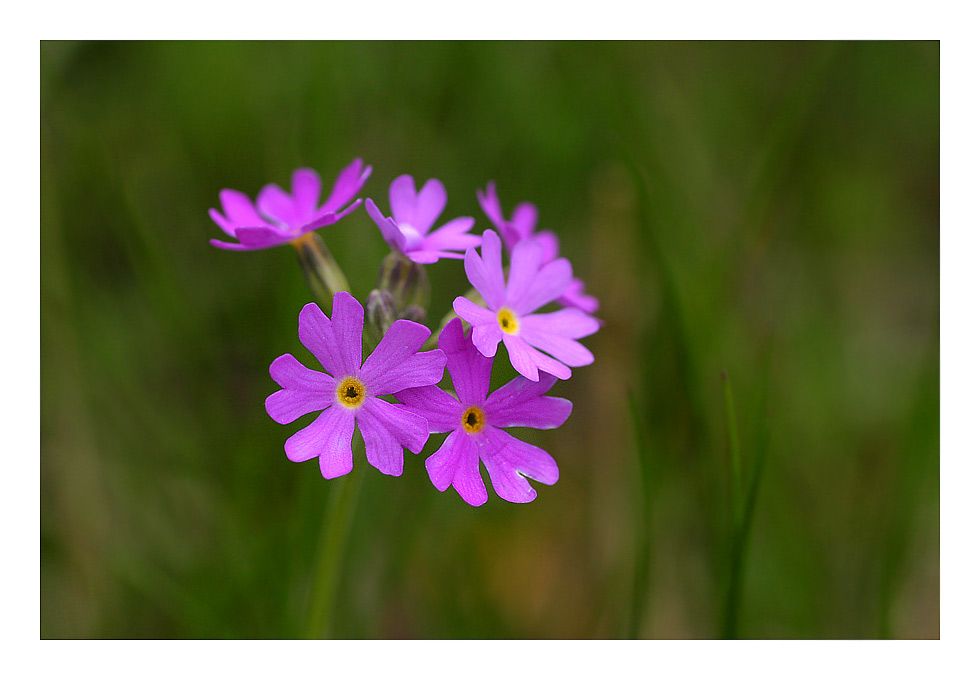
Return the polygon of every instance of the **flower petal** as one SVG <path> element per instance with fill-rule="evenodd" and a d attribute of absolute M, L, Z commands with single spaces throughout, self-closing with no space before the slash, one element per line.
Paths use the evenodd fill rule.
<path fill-rule="evenodd" d="M 292 189 L 293 209 L 297 219 L 306 222 L 314 217 L 321 190 L 321 181 L 317 172 L 309 168 L 301 168 L 294 171 L 292 178 Z"/>
<path fill-rule="evenodd" d="M 414 180 L 411 175 L 401 175 L 392 182 L 389 188 L 389 199 L 392 215 L 396 223 L 405 223 L 414 225 L 416 210 L 417 198 Z"/>
<path fill-rule="evenodd" d="M 557 235 L 552 231 L 542 231 L 534 234 L 533 238 L 542 247 L 542 265 L 550 262 L 558 257 L 560 245 Z"/>
<path fill-rule="evenodd" d="M 572 270 L 569 261 L 564 258 L 559 258 L 544 265 L 530 281 L 522 290 L 517 288 L 509 289 L 507 301 L 519 315 L 529 314 L 547 303 L 556 299 L 567 289 L 572 277 Z M 524 241 L 515 248 L 515 253 L 521 248 L 524 243 L 533 243 L 533 241 Z"/>
<path fill-rule="evenodd" d="M 364 166 L 361 158 L 355 158 L 353 162 L 343 169 L 339 174 L 327 199 L 317 212 L 318 216 L 328 213 L 337 212 L 340 208 L 353 199 L 361 189 L 372 172 L 372 166 Z"/>
<path fill-rule="evenodd" d="M 573 279 L 563 294 L 558 298 L 557 303 L 567 307 L 571 307 L 579 309 L 589 314 L 594 314 L 599 308 L 599 302 L 597 298 L 584 292 L 585 285 L 583 281 L 579 279 Z"/>
<path fill-rule="evenodd" d="M 371 198 L 365 200 L 365 209 L 369 215 L 379 228 L 384 239 L 392 250 L 398 252 L 404 252 L 406 242 L 406 238 L 393 221 L 383 215 Z"/>
<path fill-rule="evenodd" d="M 276 184 L 268 184 L 260 191 L 257 200 L 257 207 L 261 214 L 282 225 L 290 228 L 298 226 L 301 221 L 296 212 L 292 197 Z"/>
<path fill-rule="evenodd" d="M 467 233 L 474 223 L 474 217 L 460 217 L 452 220 L 424 238 L 420 247 L 421 250 L 454 250 L 463 252 L 470 248 L 478 247 L 482 241 L 482 237 L 478 235 Z"/>
<path fill-rule="evenodd" d="M 479 204 L 488 218 L 494 225 L 497 229 L 501 229 L 505 221 L 497 194 L 494 181 L 490 181 L 487 185 L 485 194 L 477 188 L 477 196 Z"/>
<path fill-rule="evenodd" d="M 424 446 L 429 435 L 426 419 L 402 406 L 391 404 L 375 397 L 369 397 L 357 411 L 357 422 L 365 442 L 366 457 L 369 463 L 384 474 L 398 476 L 402 474 L 404 462 L 403 446 L 418 454 Z"/>
<path fill-rule="evenodd" d="M 481 295 L 491 309 L 497 310 L 504 301 L 505 287 L 501 259 L 501 242 L 499 236 L 491 230 L 486 230 L 483 235 L 481 254 L 478 258 L 475 250 L 471 249 L 467 250 L 464 260 L 464 266 L 468 279 Z"/>
<path fill-rule="evenodd" d="M 531 427 L 539 429 L 552 429 L 560 426 L 566 421 L 572 410 L 572 402 L 563 398 L 543 396 L 556 382 L 556 377 L 544 373 L 537 382 L 530 381 L 523 377 L 515 378 L 491 394 L 486 402 L 488 424 L 497 427 Z"/>
<path fill-rule="evenodd" d="M 267 412 L 279 424 L 287 424 L 308 413 L 325 409 L 335 403 L 336 380 L 326 374 L 307 368 L 290 354 L 285 354 L 274 360 L 270 367 L 270 376 L 283 388 L 267 398 L 265 404 Z"/>
<path fill-rule="evenodd" d="M 572 373 L 568 367 L 552 358 L 533 348 L 520 336 L 504 334 L 503 340 L 508 352 L 509 357 L 513 366 L 520 374 L 533 381 L 539 381 L 538 370 L 543 370 L 561 379 L 568 379 Z"/>
<path fill-rule="evenodd" d="M 256 211 L 251 199 L 243 193 L 229 189 L 224 189 L 219 194 L 224 214 L 232 227 L 244 226 L 259 226 L 268 224 Z"/>
<path fill-rule="evenodd" d="M 494 490 L 502 498 L 511 502 L 524 503 L 534 500 L 536 492 L 527 481 L 527 477 L 546 484 L 554 484 L 559 478 L 558 466 L 550 454 L 540 448 L 519 440 L 505 432 L 496 428 L 488 428 L 486 432 L 486 439 L 480 455 L 489 473 Z"/>
<path fill-rule="evenodd" d="M 534 232 L 538 218 L 538 211 L 535 205 L 529 202 L 522 202 L 515 207 L 511 221 L 512 229 L 519 241 L 530 237 Z"/>
<path fill-rule="evenodd" d="M 300 462 L 319 456 L 321 472 L 324 478 L 331 479 L 349 473 L 353 467 L 351 443 L 355 424 L 354 411 L 338 406 L 332 406 L 321 413 L 311 424 L 297 432 L 286 441 L 285 448 L 288 459 L 294 462 Z"/>
<path fill-rule="evenodd" d="M 459 318 L 454 318 L 444 329 L 439 337 L 438 346 L 445 353 L 447 360 L 447 367 L 460 404 L 470 405 L 483 402 L 487 398 L 492 371 L 493 359 L 485 356 L 475 347 L 473 342 L 463 333 L 462 322 Z"/>
<path fill-rule="evenodd" d="M 513 305 L 515 300 L 521 300 L 528 288 L 533 284 L 542 264 L 542 253 L 540 245 L 533 239 L 519 241 L 512 250 L 510 271 L 508 276 L 505 299 L 507 303 Z"/>
<path fill-rule="evenodd" d="M 442 378 L 446 361 L 444 353 L 440 350 L 417 353 L 431 333 L 427 327 L 414 322 L 402 319 L 394 322 L 375 350 L 365 361 L 360 374 L 372 395 L 377 396 L 390 394 L 409 388 L 435 384 Z"/>
<path fill-rule="evenodd" d="M 435 433 L 449 432 L 459 425 L 463 406 L 449 394 L 434 384 L 415 388 L 411 388 L 394 393 L 395 398 L 412 411 L 425 418 L 428 423 L 429 431 Z"/>
<path fill-rule="evenodd" d="M 248 249 L 262 249 L 277 246 L 288 242 L 295 237 L 276 228 L 267 226 L 246 226 L 236 228 L 234 234 L 241 244 Z"/>
<path fill-rule="evenodd" d="M 441 182 L 436 179 L 429 179 L 423 186 L 417 197 L 414 219 L 410 224 L 421 234 L 427 234 L 445 207 L 447 202 L 446 190 Z"/>
<path fill-rule="evenodd" d="M 446 449 L 445 456 L 455 456 L 455 467 L 452 479 L 452 486 L 464 501 L 473 506 L 479 506 L 485 503 L 488 498 L 486 488 L 479 469 L 479 450 L 474 437 L 455 429 L 447 438 L 440 450 Z M 433 477 L 429 462 L 436 454 L 425 462 L 434 485 L 436 481 Z M 437 461 L 432 465 L 436 465 L 442 461 Z"/>
<path fill-rule="evenodd" d="M 299 318 L 299 340 L 317 359 L 330 375 L 337 379 L 347 376 L 357 375 L 361 360 L 361 347 L 363 327 L 363 308 L 347 291 L 339 291 L 334 295 L 333 304 L 332 319 L 328 319 L 315 303 L 308 303 L 301 311 Z"/>
<path fill-rule="evenodd" d="M 461 455 L 458 441 L 461 434 L 458 430 L 452 430 L 449 435 L 435 453 L 428 457 L 425 462 L 426 469 L 433 484 L 440 492 L 444 492 L 451 485 L 456 472 Z"/>
<path fill-rule="evenodd" d="M 453 306 L 454 310 L 458 316 L 472 325 L 473 329 L 471 340 L 478 350 L 486 357 L 493 357 L 503 334 L 500 328 L 495 313 L 461 296 L 455 299 Z"/>

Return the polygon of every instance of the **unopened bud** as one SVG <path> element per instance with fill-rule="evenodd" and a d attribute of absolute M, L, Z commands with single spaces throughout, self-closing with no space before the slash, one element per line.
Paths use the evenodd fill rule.
<path fill-rule="evenodd" d="M 396 317 L 395 306 L 391 294 L 387 291 L 374 289 L 368 296 L 366 306 L 366 319 L 369 331 L 377 344 L 390 327 Z"/>
<path fill-rule="evenodd" d="M 379 272 L 377 282 L 377 289 L 389 292 L 397 310 L 403 310 L 410 306 L 427 307 L 429 302 L 430 285 L 424 266 L 414 262 L 400 253 L 392 252 L 383 259 Z"/>
<path fill-rule="evenodd" d="M 416 322 L 421 324 L 425 324 L 427 320 L 427 313 L 425 309 L 416 305 L 410 305 L 401 312 L 400 318 Z"/>

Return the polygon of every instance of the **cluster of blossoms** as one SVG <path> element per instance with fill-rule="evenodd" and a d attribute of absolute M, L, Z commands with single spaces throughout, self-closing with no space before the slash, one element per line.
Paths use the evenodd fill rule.
<path fill-rule="evenodd" d="M 255 250 L 289 243 L 295 247 L 308 274 L 332 294 L 329 318 L 316 303 L 308 303 L 299 314 L 299 339 L 325 370 L 310 370 L 289 353 L 276 358 L 269 370 L 280 389 L 266 399 L 266 411 L 277 423 L 288 424 L 309 413 L 320 412 L 315 420 L 285 441 L 286 456 L 295 463 L 318 457 L 322 475 L 329 480 L 349 473 L 353 466 L 352 440 L 355 428 L 361 432 L 368 462 L 384 474 L 400 476 L 404 463 L 403 447 L 420 454 L 431 433 L 449 433 L 439 448 L 424 462 L 430 479 L 441 492 L 452 486 L 469 505 L 481 505 L 489 498 L 479 469 L 482 461 L 497 495 L 510 502 L 529 502 L 537 496 L 528 479 L 551 485 L 558 480 L 558 466 L 550 454 L 503 431 L 505 427 L 556 428 L 566 421 L 573 405 L 566 399 L 545 395 L 558 379 L 569 379 L 572 369 L 593 363 L 593 355 L 578 340 L 599 330 L 597 299 L 584 293 L 584 284 L 573 276 L 569 260 L 559 257 L 558 238 L 552 231 L 535 231 L 538 210 L 530 203 L 520 203 L 506 220 L 492 181 L 477 197 L 493 227 L 475 235 L 473 217 L 456 217 L 433 229 L 448 200 L 443 183 L 431 178 L 417 191 L 413 178 L 404 174 L 390 183 L 388 216 L 368 197 L 364 206 L 393 252 L 382 262 L 377 285 L 366 300 L 367 311 L 346 289 L 346 280 L 313 230 L 336 222 L 362 205 L 357 197 L 372 170 L 357 159 L 341 172 L 328 197 L 320 206 L 321 183 L 316 171 L 301 168 L 293 174 L 291 195 L 276 185 L 264 186 L 255 203 L 242 193 L 226 189 L 219 194 L 223 211 L 211 210 L 211 218 L 236 242 L 212 241 L 215 246 L 235 250 Z M 443 259 L 461 259 L 473 291 L 456 298 L 436 340 L 427 326 L 428 281 L 424 266 Z M 492 393 L 489 379 L 501 341 L 518 376 Z M 453 390 L 438 387 L 447 370 Z M 366 341 L 373 349 L 365 360 L 361 352 Z M 509 268 L 504 269 L 503 249 L 509 254 Z"/>

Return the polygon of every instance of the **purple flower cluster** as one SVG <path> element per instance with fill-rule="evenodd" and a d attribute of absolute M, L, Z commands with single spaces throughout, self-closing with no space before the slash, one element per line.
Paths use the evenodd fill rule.
<path fill-rule="evenodd" d="M 329 479 L 349 473 L 353 466 L 352 441 L 355 428 L 361 432 L 368 462 L 384 474 L 398 476 L 404 469 L 404 448 L 418 454 L 432 433 L 449 434 L 425 463 L 431 481 L 441 492 L 452 486 L 466 502 L 477 507 L 489 497 L 480 470 L 481 461 L 498 496 L 510 502 L 529 502 L 537 496 L 528 479 L 551 485 L 559 479 L 558 465 L 549 453 L 504 431 L 508 427 L 557 428 L 565 422 L 573 408 L 570 400 L 546 395 L 559 379 L 569 379 L 572 368 L 592 364 L 594 356 L 579 340 L 598 331 L 597 299 L 584 293 L 584 284 L 573 276 L 569 261 L 559 256 L 558 238 L 552 231 L 535 231 L 538 210 L 530 202 L 517 205 L 510 220 L 505 219 L 492 182 L 476 197 L 496 231 L 486 229 L 481 236 L 470 233 L 476 220 L 458 216 L 433 229 L 448 202 L 445 187 L 433 178 L 416 191 L 414 178 L 405 174 L 392 181 L 389 192 L 390 216 L 386 217 L 369 197 L 365 208 L 393 252 L 368 300 L 368 321 L 374 333 L 365 334 L 365 308 L 346 291 L 334 291 L 331 318 L 312 302 L 299 315 L 299 339 L 325 370 L 309 369 L 288 353 L 277 358 L 269 369 L 280 389 L 266 399 L 267 413 L 284 425 L 312 412 L 320 415 L 285 441 L 286 456 L 296 463 L 318 457 L 322 475 Z M 317 173 L 306 168 L 294 172 L 291 195 L 274 184 L 262 188 L 255 205 L 246 195 L 227 189 L 220 193 L 223 213 L 212 209 L 211 218 L 238 243 L 211 241 L 216 247 L 248 251 L 290 243 L 299 249 L 314 229 L 334 223 L 357 208 L 363 199 L 355 198 L 372 170 L 358 159 L 341 172 L 328 198 L 319 206 L 321 186 Z M 421 266 L 445 259 L 461 259 L 473 291 L 454 300 L 455 315 L 445 321 L 435 349 L 423 351 L 432 331 L 417 321 L 420 310 L 405 305 L 412 287 L 428 281 Z M 491 393 L 490 386 L 494 359 L 501 341 L 518 376 Z M 365 360 L 361 360 L 364 337 L 381 340 Z M 438 387 L 448 369 L 452 390 Z M 509 268 L 502 263 L 504 246 L 509 256 Z"/>

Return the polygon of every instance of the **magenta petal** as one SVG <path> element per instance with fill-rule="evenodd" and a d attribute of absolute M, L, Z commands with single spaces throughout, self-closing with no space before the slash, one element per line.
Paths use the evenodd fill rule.
<path fill-rule="evenodd" d="M 544 450 L 517 439 L 499 429 L 492 428 L 487 430 L 486 440 L 482 458 L 490 476 L 493 488 L 500 497 L 511 502 L 524 503 L 534 500 L 536 492 L 527 481 L 527 477 L 546 484 L 553 484 L 558 480 L 559 472 L 558 467 L 553 458 Z"/>
<path fill-rule="evenodd" d="M 239 243 L 230 243 L 214 239 L 210 239 L 210 244 L 221 249 L 230 250 L 241 251 L 256 250 L 261 248 L 259 248 L 245 246 Z"/>
<path fill-rule="evenodd" d="M 474 437 L 463 432 L 454 431 L 457 435 L 453 444 L 457 457 L 457 465 L 453 479 L 452 486 L 464 501 L 473 506 L 479 506 L 485 503 L 488 497 L 485 485 L 479 471 L 479 450 Z M 447 438 L 447 442 L 452 435 Z"/>
<path fill-rule="evenodd" d="M 460 259 L 463 252 L 470 248 L 478 247 L 482 241 L 482 236 L 467 233 L 474 223 L 474 219 L 470 217 L 461 217 L 450 221 L 424 238 L 420 247 L 424 250 L 442 251 L 449 250 L 460 251 Z"/>
<path fill-rule="evenodd" d="M 229 189 L 223 189 L 219 194 L 223 210 L 231 226 L 258 226 L 265 225 L 266 221 L 260 217 L 255 208 L 251 199 L 243 193 Z"/>
<path fill-rule="evenodd" d="M 458 401 L 436 385 L 430 385 L 416 388 L 411 388 L 394 393 L 395 397 L 410 410 L 426 419 L 430 432 L 440 433 L 451 431 L 459 425 L 463 407 Z"/>
<path fill-rule="evenodd" d="M 364 167 L 361 158 L 356 158 L 353 162 L 343 169 L 339 174 L 327 199 L 317 212 L 318 216 L 326 213 L 337 212 L 343 206 L 353 199 L 363 186 L 370 175 L 372 170 L 371 166 Z"/>
<path fill-rule="evenodd" d="M 476 403 L 482 403 L 488 396 L 493 360 L 483 355 L 463 333 L 461 320 L 457 318 L 450 321 L 440 335 L 438 345 L 447 356 L 447 367 L 460 403 L 470 405 Z"/>
<path fill-rule="evenodd" d="M 441 350 L 417 353 L 431 333 L 426 326 L 407 320 L 397 320 L 392 325 L 372 354 L 366 359 L 361 370 L 361 376 L 374 396 L 385 395 L 412 387 L 435 384 L 442 378 L 446 361 L 445 356 Z"/>
<path fill-rule="evenodd" d="M 287 243 L 295 237 L 276 228 L 264 226 L 257 226 L 253 227 L 248 226 L 235 228 L 235 236 L 242 245 L 249 249 L 259 249 L 271 247 Z"/>
<path fill-rule="evenodd" d="M 576 367 L 590 365 L 594 360 L 592 353 L 583 345 L 577 341 L 568 337 L 571 333 L 561 335 L 550 331 L 562 328 L 556 324 L 551 324 L 541 317 L 550 317 L 550 313 L 544 315 L 531 315 L 522 318 L 521 336 L 528 344 L 549 354 L 566 365 Z M 573 312 L 586 316 L 578 310 L 567 309 L 554 313 Z"/>
<path fill-rule="evenodd" d="M 485 194 L 478 189 L 477 194 L 479 204 L 488 218 L 494 225 L 497 229 L 501 229 L 505 221 L 502 212 L 499 200 L 496 191 L 494 181 L 489 181 L 487 186 Z"/>
<path fill-rule="evenodd" d="M 600 323 L 597 319 L 577 309 L 565 309 L 554 312 L 530 315 L 521 318 L 521 333 L 523 337 L 526 329 L 535 333 L 542 332 L 575 339 L 591 335 L 599 329 Z"/>
<path fill-rule="evenodd" d="M 432 264 L 442 259 L 463 259 L 463 254 L 444 251 L 422 250 L 416 250 L 405 254 L 407 257 L 413 261 L 420 264 Z"/>
<path fill-rule="evenodd" d="M 436 179 L 429 179 L 423 186 L 418 194 L 415 209 L 414 221 L 409 223 L 421 234 L 427 234 L 445 207 L 447 202 L 446 190 L 441 182 Z"/>
<path fill-rule="evenodd" d="M 513 305 L 515 301 L 520 301 L 524 296 L 528 288 L 534 284 L 542 263 L 542 254 L 540 245 L 534 240 L 530 239 L 518 242 L 513 249 L 511 257 L 511 265 L 506 287 L 506 301 Z M 535 311 L 532 309 L 524 311 Z"/>
<path fill-rule="evenodd" d="M 597 298 L 584 292 L 585 285 L 581 279 L 573 279 L 563 294 L 558 298 L 557 302 L 563 306 L 577 308 L 589 314 L 595 313 L 599 308 L 599 302 Z"/>
<path fill-rule="evenodd" d="M 534 235 L 534 239 L 542 247 L 542 265 L 550 262 L 558 257 L 560 245 L 557 235 L 553 232 L 549 231 L 541 231 Z"/>
<path fill-rule="evenodd" d="M 407 408 L 389 403 L 377 398 L 372 397 L 367 399 L 357 412 L 357 422 L 365 442 L 366 457 L 369 463 L 384 474 L 395 476 L 401 475 L 404 463 L 403 445 L 417 454 L 422 448 L 430 435 L 425 418 L 411 412 Z"/>
<path fill-rule="evenodd" d="M 301 168 L 294 171 L 292 178 L 292 191 L 293 209 L 297 218 L 303 221 L 307 221 L 315 215 L 321 189 L 321 182 L 318 173 L 314 170 L 307 168 Z"/>
<path fill-rule="evenodd" d="M 508 352 L 512 364 L 519 373 L 530 380 L 535 381 L 539 379 L 538 373 L 539 369 L 551 374 L 561 379 L 568 379 L 572 373 L 567 366 L 535 349 L 519 336 L 504 334 L 503 340 Z"/>
<path fill-rule="evenodd" d="M 515 207 L 511 221 L 512 229 L 515 233 L 518 240 L 528 239 L 534 232 L 538 218 L 538 210 L 534 204 L 527 202 L 522 202 Z"/>
<path fill-rule="evenodd" d="M 336 381 L 326 374 L 307 368 L 290 354 L 286 354 L 277 358 L 270 366 L 270 376 L 283 388 L 268 397 L 265 404 L 268 414 L 278 423 L 285 424 L 293 421 L 303 415 L 329 407 L 335 402 Z"/>
<path fill-rule="evenodd" d="M 414 225 L 417 199 L 414 180 L 411 175 L 401 175 L 392 182 L 389 188 L 389 201 L 393 217 L 396 223 L 405 223 Z"/>
<path fill-rule="evenodd" d="M 560 426 L 566 421 L 572 410 L 572 403 L 568 400 L 556 397 L 541 396 L 557 382 L 555 376 L 544 374 L 537 383 L 518 376 L 489 396 L 485 404 L 488 417 L 488 424 L 497 427 L 531 427 L 539 429 L 552 429 Z"/>
<path fill-rule="evenodd" d="M 292 197 L 276 184 L 268 184 L 260 192 L 257 199 L 257 207 L 261 214 L 287 227 L 298 227 L 302 218 L 295 213 Z"/>
<path fill-rule="evenodd" d="M 481 250 L 481 256 L 477 256 L 474 250 L 467 250 L 464 260 L 464 268 L 470 282 L 479 292 L 490 308 L 495 309 L 499 308 L 503 302 L 505 291 L 504 280 L 501 259 L 501 242 L 499 236 L 491 230 L 486 230 L 483 235 Z"/>
<path fill-rule="evenodd" d="M 472 325 L 473 331 L 471 339 L 476 348 L 486 357 L 493 357 L 496 353 L 497 346 L 501 340 L 503 334 L 500 328 L 495 314 L 486 308 L 482 307 L 463 297 L 457 297 L 453 304 L 454 310 L 458 316 Z"/>
<path fill-rule="evenodd" d="M 567 259 L 561 258 L 549 262 L 542 267 L 527 286 L 521 289 L 508 290 L 508 302 L 519 315 L 523 315 L 533 312 L 545 304 L 555 300 L 567 289 L 572 277 L 572 271 L 571 266 Z M 523 242 L 515 248 L 515 252 L 524 244 L 529 242 Z"/>
<path fill-rule="evenodd" d="M 317 359 L 330 375 L 338 379 L 343 377 L 356 375 L 360 366 L 363 323 L 363 309 L 357 301 L 344 290 L 334 294 L 333 307 L 333 319 L 328 319 L 315 303 L 308 303 L 301 311 L 299 319 L 299 337 L 301 342 Z"/>
<path fill-rule="evenodd" d="M 454 429 L 435 453 L 427 458 L 425 462 L 426 469 L 433 484 L 440 492 L 444 492 L 452 484 L 462 454 L 458 449 L 458 438 L 466 434 Z"/>
<path fill-rule="evenodd" d="M 385 217 L 370 197 L 365 202 L 365 209 L 369 215 L 379 228 L 384 239 L 392 250 L 398 252 L 404 252 L 406 242 L 406 238 L 391 219 Z"/>
<path fill-rule="evenodd" d="M 351 444 L 355 423 L 354 412 L 339 406 L 332 406 L 321 413 L 311 424 L 297 432 L 286 441 L 285 448 L 288 459 L 294 462 L 300 462 L 319 456 L 321 472 L 326 479 L 338 477 L 349 472 L 352 468 L 352 453 Z"/>

